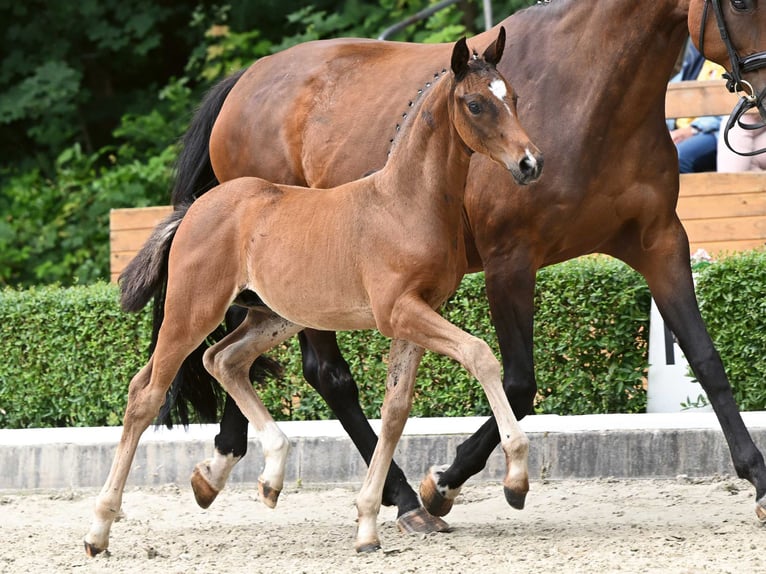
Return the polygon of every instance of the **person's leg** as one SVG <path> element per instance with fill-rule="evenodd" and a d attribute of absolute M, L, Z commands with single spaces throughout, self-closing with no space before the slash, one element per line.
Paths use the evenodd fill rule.
<path fill-rule="evenodd" d="M 706 133 L 700 133 L 689 138 L 677 144 L 679 160 L 679 169 L 680 173 L 691 173 L 712 171 L 716 171 L 717 135 Z"/>
<path fill-rule="evenodd" d="M 736 153 L 726 145 L 723 133 L 722 131 L 718 140 L 717 172 L 731 173 L 748 171 L 753 169 L 754 158 L 740 155 Z M 754 148 L 754 132 L 749 130 L 745 130 L 735 124 L 728 133 L 728 139 L 729 143 L 734 150 L 745 152 L 751 152 Z M 727 125 L 723 121 L 722 126 Z"/>

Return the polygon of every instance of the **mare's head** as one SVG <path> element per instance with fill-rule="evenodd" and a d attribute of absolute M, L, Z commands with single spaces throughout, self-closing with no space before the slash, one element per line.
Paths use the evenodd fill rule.
<path fill-rule="evenodd" d="M 690 35 L 696 46 L 705 57 L 724 66 L 731 77 L 729 84 L 731 89 L 747 99 L 751 103 L 750 107 L 757 107 L 763 120 L 766 121 L 766 32 L 766 0 L 690 0 L 688 23 Z"/>
<path fill-rule="evenodd" d="M 518 183 L 524 185 L 539 179 L 543 163 L 542 154 L 532 142 L 519 122 L 516 112 L 516 96 L 511 86 L 497 70 L 496 65 L 501 59 L 505 43 L 505 29 L 501 27 L 497 40 L 486 49 L 481 57 L 469 51 L 465 37 L 455 44 L 452 55 L 451 65 L 455 80 L 450 102 L 451 121 L 465 145 L 474 151 L 486 155 L 509 170 Z"/>

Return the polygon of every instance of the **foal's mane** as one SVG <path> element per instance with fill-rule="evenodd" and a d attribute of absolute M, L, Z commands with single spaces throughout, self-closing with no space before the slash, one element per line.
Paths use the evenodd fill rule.
<path fill-rule="evenodd" d="M 434 86 L 443 78 L 448 75 L 449 71 L 446 67 L 434 73 L 422 87 L 418 89 L 415 98 L 409 100 L 406 109 L 401 115 L 400 121 L 396 123 L 394 135 L 389 140 L 389 149 L 387 153 L 387 158 L 390 156 L 394 148 L 412 123 L 412 119 Z M 479 55 L 475 50 L 471 50 L 471 58 L 469 61 L 469 67 L 472 71 L 476 71 L 477 67 L 483 69 L 489 66 Z"/>
<path fill-rule="evenodd" d="M 443 77 L 448 73 L 447 68 L 442 68 L 440 72 L 435 72 L 433 75 L 422 87 L 418 88 L 416 96 L 408 101 L 407 107 L 401 115 L 401 120 L 396 123 L 393 136 L 389 141 L 389 149 L 386 157 L 390 157 L 393 149 L 411 123 L 411 119 L 419 108 L 432 87 Z"/>

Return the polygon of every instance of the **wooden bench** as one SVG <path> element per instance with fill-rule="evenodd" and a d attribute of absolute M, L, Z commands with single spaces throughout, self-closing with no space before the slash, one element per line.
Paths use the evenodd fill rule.
<path fill-rule="evenodd" d="M 766 173 L 760 172 L 743 173 L 714 173 L 682 174 L 680 178 L 680 192 L 677 210 L 689 236 L 691 252 L 703 247 L 710 253 L 749 249 L 766 244 Z M 119 275 L 147 238 L 154 226 L 172 211 L 170 206 L 111 210 L 110 217 L 110 266 L 111 280 L 116 281 Z M 682 82 L 669 85 L 666 97 L 666 118 L 730 114 L 738 98 L 726 90 L 723 81 L 706 82 Z"/>
<path fill-rule="evenodd" d="M 724 251 L 738 251 L 766 245 L 766 172 L 722 173 L 708 173 L 681 174 L 677 212 L 688 234 L 692 253 L 699 248 L 704 248 L 711 254 Z M 702 82 L 682 82 L 670 84 L 666 96 L 666 117 L 671 118 L 713 115 L 729 116 L 739 98 L 726 90 L 724 81 L 706 81 Z"/>

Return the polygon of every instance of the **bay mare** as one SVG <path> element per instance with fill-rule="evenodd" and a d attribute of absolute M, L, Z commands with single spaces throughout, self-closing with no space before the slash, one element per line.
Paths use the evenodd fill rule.
<path fill-rule="evenodd" d="M 485 270 L 487 294 L 501 349 L 505 390 L 518 418 L 532 412 L 536 387 L 532 354 L 533 295 L 537 269 L 589 253 L 606 253 L 627 263 L 644 275 L 666 322 L 670 326 L 718 415 L 737 474 L 755 485 L 758 516 L 766 516 L 766 467 L 738 412 L 724 368 L 701 319 L 692 284 L 687 236 L 675 212 L 679 184 L 677 158 L 663 119 L 666 84 L 688 33 L 697 44 L 703 31 L 705 56 L 729 68 L 729 56 L 712 11 L 703 0 L 592 0 L 555 0 L 514 14 L 500 23 L 508 30 L 507 57 L 499 66 L 518 92 L 520 118 L 533 139 L 546 153 L 545 174 L 531 193 L 482 156 L 473 158 L 465 198 L 466 249 L 470 271 Z M 328 188 L 384 166 L 391 139 L 409 105 L 448 61 L 450 47 L 342 39 L 306 44 L 260 60 L 244 72 L 222 82 L 208 94 L 186 135 L 172 201 L 178 205 L 202 194 L 215 183 L 248 174 L 282 182 Z M 355 384 L 332 333 L 310 330 L 300 333 L 306 379 L 329 404 L 368 463 L 377 439 L 360 409 Z M 431 469 L 421 484 L 423 500 L 430 513 L 446 515 L 463 482 L 481 469 L 500 438 L 492 418 L 459 448 L 451 466 Z M 247 421 L 228 399 L 212 459 L 198 464 L 191 479 L 200 505 L 208 506 L 225 483 L 231 468 L 246 452 Z M 765 48 L 766 10 L 762 1 L 722 0 L 721 9 L 735 51 L 749 56 Z M 407 518 L 421 503 L 398 466 L 393 463 L 385 486 L 384 503 L 397 505 L 403 530 L 440 530 L 445 525 L 437 520 L 408 524 Z M 763 68 L 743 73 L 759 96 L 762 115 L 766 77 Z M 374 68 L 392 78 L 384 88 L 372 81 Z M 480 43 L 496 31 L 478 35 Z"/>
<path fill-rule="evenodd" d="M 517 422 L 502 387 L 501 366 L 486 343 L 449 323 L 435 311 L 454 293 L 467 267 L 462 221 L 462 204 L 472 152 L 486 155 L 522 185 L 538 179 L 543 159 L 518 122 L 513 90 L 495 68 L 507 43 L 503 27 L 481 57 L 462 39 L 455 44 L 450 59 L 419 104 L 411 109 L 384 168 L 372 175 L 326 190 L 276 184 L 250 176 L 227 181 L 161 222 L 120 278 L 123 309 L 132 310 L 144 307 L 161 281 L 166 283 L 164 315 L 152 357 L 131 381 L 122 434 L 109 475 L 96 501 L 93 523 L 85 539 L 85 551 L 92 556 L 108 548 L 110 528 L 121 507 L 122 495 L 140 436 L 156 417 L 180 365 L 221 322 L 233 302 L 250 307 L 244 322 L 204 353 L 204 366 L 224 387 L 257 431 L 267 461 L 259 482 L 260 498 L 274 507 L 282 488 L 289 441 L 265 408 L 250 382 L 249 370 L 256 357 L 304 329 L 377 329 L 392 340 L 380 438 L 356 503 L 358 511 L 356 550 L 367 551 L 380 548 L 377 521 L 386 474 L 410 409 L 416 372 L 425 348 L 454 358 L 481 382 L 501 431 L 508 469 L 503 485 L 507 500 L 522 508 L 528 488 L 527 458 L 528 441 Z M 377 82 L 384 86 L 390 77 L 377 73 Z"/>

